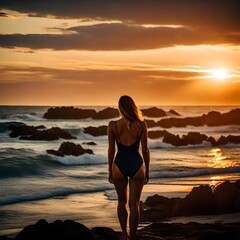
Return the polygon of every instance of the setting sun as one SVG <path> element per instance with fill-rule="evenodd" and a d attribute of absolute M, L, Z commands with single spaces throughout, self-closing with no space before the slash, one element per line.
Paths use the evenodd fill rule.
<path fill-rule="evenodd" d="M 215 69 L 217 70 L 212 70 L 211 73 L 212 73 L 212 77 L 218 80 L 225 80 L 228 76 L 228 74 L 226 70 L 224 69 Z"/>

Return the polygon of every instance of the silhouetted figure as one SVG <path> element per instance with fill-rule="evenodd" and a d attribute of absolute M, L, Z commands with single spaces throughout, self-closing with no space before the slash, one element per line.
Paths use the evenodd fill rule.
<path fill-rule="evenodd" d="M 121 117 L 118 121 L 110 121 L 108 127 L 108 137 L 109 145 L 108 152 L 109 174 L 109 182 L 114 184 L 118 197 L 118 207 L 117 209 L 119 221 L 122 229 L 122 240 L 128 239 L 127 228 L 128 211 L 127 210 L 127 198 L 128 194 L 127 187 L 129 183 L 129 201 L 128 201 L 130 212 L 129 222 L 130 232 L 130 240 L 134 240 L 136 236 L 136 233 L 140 217 L 140 198 L 144 183 L 146 184 L 149 179 L 149 167 L 150 157 L 148 145 L 148 139 L 147 126 L 143 119 L 141 112 L 131 97 L 127 96 L 121 96 L 118 103 L 118 107 Z M 140 141 L 142 148 L 142 157 L 139 152 L 139 147 Z M 115 141 L 118 147 L 118 151 L 115 157 Z"/>

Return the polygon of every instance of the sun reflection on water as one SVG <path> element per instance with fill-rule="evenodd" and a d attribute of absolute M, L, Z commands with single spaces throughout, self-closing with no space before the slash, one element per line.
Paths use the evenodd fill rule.
<path fill-rule="evenodd" d="M 208 167 L 215 168 L 225 168 L 233 166 L 232 162 L 230 161 L 226 161 L 227 157 L 228 156 L 225 156 L 220 148 L 213 148 L 215 149 L 211 149 L 208 155 L 212 159 L 208 160 Z"/>

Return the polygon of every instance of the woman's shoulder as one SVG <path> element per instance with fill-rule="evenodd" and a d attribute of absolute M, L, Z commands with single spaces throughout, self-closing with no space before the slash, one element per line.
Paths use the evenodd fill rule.
<path fill-rule="evenodd" d="M 109 128 L 113 128 L 111 127 L 115 126 L 115 124 L 120 120 L 111 120 L 108 125 Z"/>
<path fill-rule="evenodd" d="M 145 121 L 143 120 L 138 120 L 139 124 L 141 127 L 142 128 L 147 128 L 147 125 Z"/>

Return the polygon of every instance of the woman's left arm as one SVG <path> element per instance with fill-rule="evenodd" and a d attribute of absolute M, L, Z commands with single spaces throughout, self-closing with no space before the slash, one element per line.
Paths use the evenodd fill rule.
<path fill-rule="evenodd" d="M 108 135 L 108 166 L 109 178 L 109 182 L 112 183 L 113 183 L 112 178 L 112 167 L 115 154 L 115 137 L 113 131 L 113 123 L 115 122 L 111 121 L 110 120 L 107 131 Z"/>

